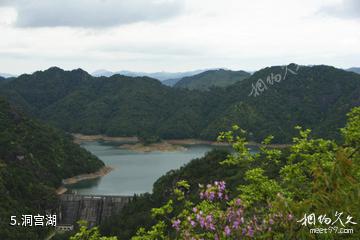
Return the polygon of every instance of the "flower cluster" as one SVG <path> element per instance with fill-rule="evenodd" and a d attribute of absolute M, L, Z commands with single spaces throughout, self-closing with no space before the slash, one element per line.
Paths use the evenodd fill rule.
<path fill-rule="evenodd" d="M 230 201 L 229 201 L 226 189 L 226 185 L 224 181 L 215 181 L 214 184 L 208 184 L 206 187 L 200 186 L 200 197 L 203 201 L 190 209 L 187 213 L 172 220 L 172 226 L 179 235 L 180 239 L 189 239 L 193 240 L 198 239 L 208 239 L 210 235 L 214 239 L 234 239 L 251 238 L 266 233 L 270 233 L 272 230 L 272 226 L 276 224 L 276 222 L 282 222 L 284 217 L 289 221 L 293 219 L 293 215 L 274 214 L 268 215 L 261 219 L 256 216 L 249 217 L 249 213 L 245 214 L 245 208 L 240 198 L 236 198 Z"/>
<path fill-rule="evenodd" d="M 172 227 L 176 229 L 176 231 L 179 231 L 180 230 L 180 226 L 181 222 L 179 219 L 175 219 L 177 220 L 172 221 Z"/>
<path fill-rule="evenodd" d="M 211 202 L 217 199 L 220 200 L 228 200 L 228 196 L 226 192 L 226 183 L 223 181 L 215 181 L 214 184 L 208 184 L 206 187 L 206 189 L 200 192 L 200 199 L 205 199 L 210 201 Z M 204 188 L 201 184 L 200 187 L 202 189 Z"/>
<path fill-rule="evenodd" d="M 202 210 L 198 211 L 197 208 L 193 208 L 193 210 L 195 214 L 195 222 L 189 215 L 188 220 L 192 226 L 196 226 L 198 224 L 201 228 L 212 231 L 216 231 L 215 226 L 214 216 L 211 214 L 204 214 Z"/>

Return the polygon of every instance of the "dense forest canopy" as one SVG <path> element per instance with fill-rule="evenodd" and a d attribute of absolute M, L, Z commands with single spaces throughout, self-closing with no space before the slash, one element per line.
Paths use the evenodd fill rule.
<path fill-rule="evenodd" d="M 104 165 L 99 159 L 80 147 L 72 141 L 72 137 L 52 127 L 47 126 L 29 118 L 15 109 L 2 99 L 0 99 L 0 193 L 1 197 L 0 206 L 0 239 L 40 239 L 47 232 L 42 228 L 27 228 L 14 226 L 10 227 L 10 216 L 17 216 L 18 221 L 24 213 L 33 215 L 40 214 L 45 215 L 45 210 L 55 210 L 57 199 L 55 193 L 55 189 L 61 185 L 62 179 L 85 173 L 95 172 Z"/>
<path fill-rule="evenodd" d="M 294 132 L 293 125 L 300 125 L 313 129 L 314 135 L 339 139 L 338 128 L 345 124 L 345 115 L 351 108 L 360 104 L 360 78 L 358 74 L 323 65 L 311 67 L 292 65 L 269 67 L 256 72 L 248 78 L 225 88 L 213 87 L 208 91 L 187 90 L 165 86 L 158 81 L 147 77 L 129 77 L 118 75 L 110 77 L 93 77 L 81 69 L 65 71 L 55 67 L 29 75 L 22 75 L 5 84 L 0 85 L 0 94 L 6 97 L 13 104 L 21 107 L 24 111 L 66 131 L 87 134 L 103 134 L 115 136 L 135 136 L 168 138 L 198 138 L 215 140 L 218 132 L 228 129 L 233 124 L 239 124 L 250 132 L 250 140 L 259 141 L 270 133 L 275 136 L 274 143 L 289 143 Z M 250 93 L 256 89 L 258 95 Z M 267 85 L 262 87 L 261 81 Z"/>

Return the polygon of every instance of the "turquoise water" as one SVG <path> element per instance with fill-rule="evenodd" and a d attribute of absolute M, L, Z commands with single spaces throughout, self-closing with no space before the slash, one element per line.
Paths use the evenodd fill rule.
<path fill-rule="evenodd" d="M 148 192 L 152 192 L 152 186 L 155 181 L 170 170 L 179 168 L 193 159 L 201 157 L 207 152 L 215 147 L 207 145 L 201 145 L 187 146 L 188 151 L 158 152 L 141 153 L 119 148 L 118 145 L 112 145 L 108 143 L 94 142 L 86 142 L 80 145 L 101 159 L 106 164 L 115 169 L 107 175 L 99 179 L 84 181 L 67 187 L 78 194 L 118 195 L 130 195 Z"/>

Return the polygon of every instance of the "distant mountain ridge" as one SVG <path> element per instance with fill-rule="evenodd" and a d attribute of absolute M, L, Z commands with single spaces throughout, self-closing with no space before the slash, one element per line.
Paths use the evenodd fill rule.
<path fill-rule="evenodd" d="M 114 73 L 116 72 L 112 72 L 105 69 L 100 69 L 98 70 L 97 70 L 92 73 L 91 74 L 91 75 L 96 77 L 100 77 L 104 76 L 105 77 L 109 77 L 116 74 Z"/>
<path fill-rule="evenodd" d="M 206 71 L 206 69 L 204 70 L 197 70 L 181 72 L 143 72 L 125 71 L 127 70 L 113 72 L 106 70 L 98 70 L 90 74 L 96 77 L 100 77 L 102 76 L 109 77 L 118 74 L 131 77 L 142 77 L 144 76 L 154 78 L 158 80 L 163 81 L 170 79 L 180 79 L 187 76 L 190 76 Z"/>
<path fill-rule="evenodd" d="M 209 70 L 198 74 L 193 76 L 185 77 L 178 81 L 174 86 L 178 88 L 185 88 L 193 90 L 193 89 L 202 90 L 207 90 L 211 87 L 225 87 L 231 85 L 235 83 L 243 80 L 251 76 L 251 74 L 247 72 L 243 71 L 236 71 L 221 69 L 216 70 Z"/>
<path fill-rule="evenodd" d="M 296 74 L 288 72 L 285 80 L 273 82 L 270 77 L 279 74 L 284 75 L 284 66 L 275 66 L 261 69 L 249 77 L 223 88 L 211 88 L 207 91 L 194 91 L 181 88 L 172 88 L 164 85 L 158 80 L 147 77 L 131 77 L 116 75 L 109 78 L 92 76 L 80 69 L 69 71 L 54 68 L 20 76 L 12 81 L 0 85 L 0 94 L 29 113 L 66 131 L 87 134 L 101 134 L 117 136 L 139 136 L 145 138 L 155 136 L 165 139 L 178 138 L 198 138 L 215 140 L 218 133 L 227 129 L 234 124 L 238 124 L 249 132 L 252 140 L 260 141 L 269 134 L 275 134 L 275 142 L 288 143 L 295 133 L 293 126 L 298 125 L 313 129 L 313 133 L 318 136 L 334 138 L 345 121 L 345 115 L 352 107 L 360 105 L 360 75 L 329 66 L 301 66 Z M 260 93 L 255 97 L 250 94 L 255 88 Z M 289 69 L 295 69 L 296 65 L 288 65 Z M 259 85 L 261 79 L 266 86 Z"/>
<path fill-rule="evenodd" d="M 360 74 L 360 67 L 353 67 L 345 70 L 353 72 Z"/>
<path fill-rule="evenodd" d="M 16 76 L 16 75 L 5 73 L 0 73 L 0 77 L 5 78 L 17 77 Z"/>

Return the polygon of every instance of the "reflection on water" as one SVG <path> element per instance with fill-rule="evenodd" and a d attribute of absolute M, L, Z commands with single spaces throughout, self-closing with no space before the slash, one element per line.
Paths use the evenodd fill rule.
<path fill-rule="evenodd" d="M 114 168 L 114 170 L 104 177 L 97 179 L 84 181 L 67 187 L 79 194 L 125 195 L 132 195 L 147 192 L 151 192 L 153 183 L 161 176 L 170 170 L 178 168 L 195 158 L 203 157 L 206 152 L 210 151 L 214 147 L 207 145 L 202 145 L 188 146 L 188 151 L 159 152 L 139 153 L 119 148 L 117 144 L 106 142 L 87 142 L 82 144 L 82 146 L 100 158 L 105 164 Z"/>

